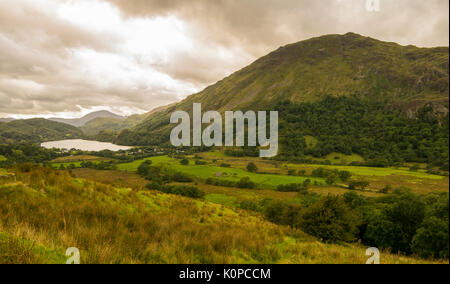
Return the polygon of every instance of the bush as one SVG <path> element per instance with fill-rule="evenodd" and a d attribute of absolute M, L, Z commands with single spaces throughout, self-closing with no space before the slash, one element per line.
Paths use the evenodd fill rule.
<path fill-rule="evenodd" d="M 261 209 L 259 205 L 253 201 L 249 200 L 245 200 L 241 202 L 239 206 L 241 209 L 246 210 L 258 212 L 262 210 Z"/>
<path fill-rule="evenodd" d="M 141 164 L 138 168 L 137 173 L 142 176 L 144 177 L 148 175 L 151 164 L 152 166 L 152 162 L 151 160 L 147 160 L 142 163 Z"/>
<path fill-rule="evenodd" d="M 264 215 L 266 219 L 273 223 L 281 225 L 285 225 L 295 227 L 298 223 L 301 210 L 300 206 L 296 205 L 288 204 L 281 201 L 268 201 L 264 208 Z"/>
<path fill-rule="evenodd" d="M 175 172 L 171 178 L 173 181 L 182 183 L 186 183 L 193 182 L 193 179 L 181 172 Z"/>
<path fill-rule="evenodd" d="M 277 187 L 277 191 L 284 192 L 300 192 L 298 193 L 306 194 L 308 191 L 308 182 L 307 184 L 306 180 L 304 184 L 294 184 L 280 185 Z"/>
<path fill-rule="evenodd" d="M 197 187 L 189 186 L 164 186 L 159 184 L 154 183 L 152 184 L 147 185 L 147 189 L 152 189 L 160 191 L 167 194 L 171 194 L 183 196 L 193 198 L 202 198 L 206 195 L 205 194 L 204 192 L 199 190 Z"/>
<path fill-rule="evenodd" d="M 434 258 L 449 259 L 449 222 L 435 217 L 431 217 L 424 221 L 422 226 L 417 232 L 412 241 L 412 252 L 423 258 Z"/>
<path fill-rule="evenodd" d="M 182 159 L 180 162 L 181 165 L 186 165 L 184 166 L 189 165 L 189 160 L 187 159 Z"/>
<path fill-rule="evenodd" d="M 247 166 L 247 170 L 252 173 L 256 173 L 258 169 L 256 165 L 253 163 L 249 163 Z"/>
<path fill-rule="evenodd" d="M 327 243 L 346 242 L 354 241 L 358 232 L 359 219 L 355 212 L 347 206 L 342 197 L 334 196 L 328 195 L 330 196 L 324 197 L 310 207 L 304 210 L 301 217 L 300 226 L 303 231 L 316 237 Z"/>
<path fill-rule="evenodd" d="M 348 186 L 350 190 L 354 190 L 365 191 L 370 184 L 369 182 L 361 181 L 351 181 L 350 183 L 349 181 L 349 186 Z"/>
<path fill-rule="evenodd" d="M 256 184 L 250 181 L 250 178 L 246 177 L 242 178 L 236 185 L 238 188 L 247 189 L 254 189 L 256 186 Z"/>
<path fill-rule="evenodd" d="M 408 192 L 404 192 L 398 191 L 402 193 L 396 195 L 389 205 L 387 205 L 380 215 L 375 218 L 368 224 L 366 232 L 364 236 L 364 241 L 368 244 L 381 248 L 390 248 L 395 253 L 401 252 L 409 254 L 411 253 L 411 244 L 414 236 L 424 220 L 425 214 L 425 204 L 421 198 Z"/>

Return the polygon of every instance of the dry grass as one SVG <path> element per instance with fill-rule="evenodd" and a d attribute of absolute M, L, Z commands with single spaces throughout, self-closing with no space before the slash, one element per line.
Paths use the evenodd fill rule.
<path fill-rule="evenodd" d="M 24 244 L 33 244 L 33 248 L 14 241 L 0 242 L 0 262 L 17 263 L 46 263 L 63 262 L 60 257 L 68 247 L 76 247 L 80 249 L 82 263 L 201 263 L 205 264 L 218 263 L 366 263 L 365 248 L 352 245 L 328 245 L 319 243 L 313 238 L 301 232 L 269 223 L 257 214 L 202 201 L 148 191 L 140 191 L 72 178 L 67 172 L 35 167 L 28 169 L 16 169 L 17 183 L 0 183 L 0 232 L 12 239 L 24 240 Z M 385 263 L 418 263 L 426 262 L 419 259 L 407 258 L 386 253 L 384 257 Z M 36 248 L 43 248 L 40 253 L 36 253 Z"/>

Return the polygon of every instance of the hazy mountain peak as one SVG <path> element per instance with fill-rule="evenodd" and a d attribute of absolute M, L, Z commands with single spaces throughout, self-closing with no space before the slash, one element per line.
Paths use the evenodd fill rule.
<path fill-rule="evenodd" d="M 54 118 L 50 118 L 49 120 L 55 121 L 68 124 L 74 126 L 79 127 L 83 126 L 90 121 L 99 118 L 107 118 L 124 119 L 124 117 L 105 110 L 100 110 L 102 111 L 98 111 L 90 113 L 86 115 L 81 118 L 75 119 Z"/>

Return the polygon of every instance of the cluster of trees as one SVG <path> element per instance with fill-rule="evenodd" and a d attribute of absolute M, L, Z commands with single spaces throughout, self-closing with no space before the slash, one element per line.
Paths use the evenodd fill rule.
<path fill-rule="evenodd" d="M 198 187 L 190 186 L 182 186 L 164 185 L 156 183 L 152 183 L 154 184 L 149 184 L 148 183 L 147 188 L 153 190 L 157 190 L 167 194 L 171 194 L 183 196 L 197 199 L 205 197 L 205 193 L 197 188 Z"/>
<path fill-rule="evenodd" d="M 172 182 L 188 183 L 193 182 L 193 179 L 187 175 L 181 172 L 175 171 L 168 169 L 164 169 L 158 166 L 153 166 L 151 160 L 145 160 L 138 168 L 137 173 L 144 178 L 152 182 L 152 184 L 161 185 Z"/>
<path fill-rule="evenodd" d="M 449 193 L 429 194 L 425 196 L 418 196 L 405 189 L 396 189 L 392 195 L 379 198 L 368 198 L 353 192 L 347 193 L 343 196 L 330 196 L 320 197 L 315 194 L 300 195 L 302 202 L 293 204 L 286 202 L 271 200 L 265 200 L 259 204 L 249 201 L 242 202 L 240 208 L 262 212 L 269 221 L 282 225 L 298 228 L 314 236 L 327 243 L 352 242 L 359 241 L 365 245 L 390 250 L 395 253 L 412 254 L 425 258 L 432 258 L 449 259 Z"/>
<path fill-rule="evenodd" d="M 235 157 L 259 157 L 259 149 L 256 147 L 240 147 L 242 148 L 237 147 L 235 148 L 229 148 L 225 150 L 225 154 L 228 156 Z"/>
<path fill-rule="evenodd" d="M 339 181 L 343 182 L 347 182 L 351 179 L 352 175 L 350 172 L 346 171 L 333 170 L 322 168 L 318 168 L 314 170 L 313 170 L 311 174 L 311 176 L 316 177 L 318 177 L 326 179 L 327 184 L 332 185 L 338 182 Z"/>
<path fill-rule="evenodd" d="M 237 181 L 238 182 L 228 180 L 216 179 L 212 178 L 208 178 L 205 183 L 209 185 L 237 188 L 248 189 L 253 189 L 257 188 L 255 183 L 251 181 L 249 177 L 244 177 Z"/>
<path fill-rule="evenodd" d="M 87 168 L 99 170 L 117 170 L 117 165 L 115 162 L 111 161 L 104 161 L 96 162 L 88 161 L 84 161 L 80 163 L 81 168 Z"/>
<path fill-rule="evenodd" d="M 448 114 L 444 117 L 435 114 L 432 106 L 426 106 L 419 111 L 416 118 L 410 119 L 401 113 L 393 111 L 387 111 L 386 103 L 366 100 L 355 97 L 327 97 L 320 101 L 309 103 L 294 103 L 287 101 L 278 103 L 274 108 L 280 112 L 280 146 L 281 152 L 278 158 L 288 160 L 303 160 L 307 154 L 319 158 L 334 152 L 348 154 L 357 153 L 366 159 L 367 165 L 383 167 L 406 162 L 414 162 L 432 164 L 439 167 L 443 170 L 448 171 L 449 150 L 449 119 Z M 318 143 L 313 147 L 308 147 L 304 137 L 308 135 L 318 138 Z"/>
<path fill-rule="evenodd" d="M 138 168 L 137 173 L 141 176 L 153 183 L 147 185 L 147 189 L 156 190 L 169 194 L 181 195 L 182 196 L 194 198 L 204 198 L 205 193 L 200 190 L 194 186 L 184 186 L 166 185 L 171 182 L 188 183 L 193 182 L 192 178 L 180 172 L 174 171 L 160 167 L 154 166 L 151 160 L 145 160 Z"/>
<path fill-rule="evenodd" d="M 307 194 L 308 192 L 308 188 L 311 183 L 311 180 L 307 179 L 301 184 L 292 184 L 282 185 L 278 185 L 277 190 L 277 191 L 284 192 L 297 192 L 303 194 Z"/>
<path fill-rule="evenodd" d="M 0 145 L 0 155 L 5 157 L 7 159 L 4 161 L 0 161 L 0 166 L 4 166 L 21 163 L 44 163 L 62 156 L 66 156 L 68 154 L 63 154 L 57 151 L 43 148 L 37 145 L 31 144 L 12 144 L 10 145 Z"/>

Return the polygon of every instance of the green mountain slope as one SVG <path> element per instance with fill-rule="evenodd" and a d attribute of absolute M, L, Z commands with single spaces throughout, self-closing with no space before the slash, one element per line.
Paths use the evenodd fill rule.
<path fill-rule="evenodd" d="M 80 128 L 85 134 L 91 136 L 96 135 L 103 131 L 119 132 L 121 130 L 134 127 L 145 119 L 145 116 L 138 115 L 134 115 L 126 118 L 115 118 L 105 117 L 93 119 L 82 126 Z"/>
<path fill-rule="evenodd" d="M 68 139 L 83 138 L 83 132 L 76 127 L 65 124 L 44 119 L 31 119 L 29 120 L 17 120 L 7 123 L 0 123 L 0 144 L 25 143 L 38 143 L 55 140 Z"/>
<path fill-rule="evenodd" d="M 412 46 L 401 46 L 395 43 L 384 42 L 351 33 L 343 35 L 328 35 L 285 46 L 259 59 L 252 64 L 200 92 L 189 97 L 175 106 L 152 115 L 145 121 L 133 129 L 123 131 L 117 140 L 121 144 L 139 145 L 158 144 L 168 140 L 170 114 L 176 110 L 191 111 L 193 103 L 202 103 L 203 110 L 240 110 L 251 109 L 255 110 L 272 109 L 275 104 L 283 99 L 295 103 L 320 101 L 327 96 L 344 96 L 355 95 L 360 98 L 387 102 L 391 105 L 409 112 L 415 112 L 429 101 L 445 111 L 448 111 L 449 77 L 449 47 L 427 48 L 419 48 Z"/>

